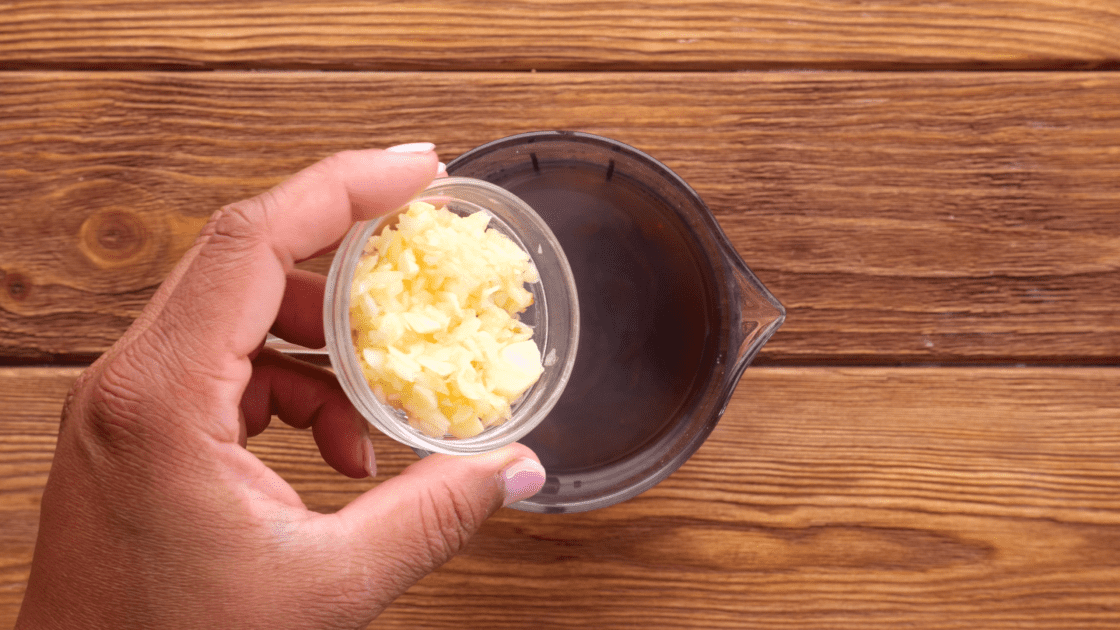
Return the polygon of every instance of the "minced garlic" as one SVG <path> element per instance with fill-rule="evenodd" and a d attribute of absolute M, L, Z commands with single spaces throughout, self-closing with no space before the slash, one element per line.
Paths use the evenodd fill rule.
<path fill-rule="evenodd" d="M 489 216 L 482 212 L 463 217 L 423 202 L 413 202 L 397 223 L 371 238 L 356 268 L 351 293 L 351 326 L 359 363 L 377 398 L 406 412 L 411 425 L 431 437 L 469 438 L 510 418 L 510 404 L 535 383 L 543 372 L 540 352 L 532 338 L 533 330 L 514 317 L 533 303 L 532 294 L 523 285 L 540 279 L 529 256 L 507 237 L 488 227 Z"/>

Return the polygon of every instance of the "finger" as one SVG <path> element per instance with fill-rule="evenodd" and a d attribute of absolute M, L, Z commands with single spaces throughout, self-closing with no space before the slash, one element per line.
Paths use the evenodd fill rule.
<path fill-rule="evenodd" d="M 296 269 L 288 273 L 282 301 L 275 321 L 270 332 L 284 340 L 309 348 L 322 348 L 325 344 L 323 325 L 323 305 L 326 277 L 317 273 Z"/>
<path fill-rule="evenodd" d="M 514 444 L 490 453 L 472 456 L 431 455 L 411 465 L 401 474 L 384 482 L 356 499 L 336 514 L 353 538 L 350 546 L 359 557 L 368 557 L 370 563 L 390 568 L 384 586 L 387 592 L 399 594 L 416 581 L 445 562 L 458 552 L 489 516 L 502 506 L 535 495 L 545 483 L 545 472 L 536 456 L 529 448 L 519 444 Z"/>
<path fill-rule="evenodd" d="M 274 415 L 287 424 L 302 429 L 310 427 L 324 460 L 337 471 L 352 478 L 363 478 L 375 474 L 375 461 L 365 421 L 360 418 L 334 376 L 328 371 L 266 348 L 253 361 L 253 373 L 241 402 L 246 436 L 256 436 L 265 429 Z"/>
<path fill-rule="evenodd" d="M 349 477 L 357 479 L 376 476 L 377 470 L 374 449 L 369 437 L 368 422 L 348 403 L 346 413 L 338 411 L 322 414 L 313 421 L 312 430 L 315 441 L 324 460 L 337 471 Z"/>
<path fill-rule="evenodd" d="M 239 425 L 236 411 L 251 372 L 248 356 L 260 343 L 276 318 L 284 295 L 285 277 L 294 264 L 336 241 L 356 219 L 365 219 L 397 209 L 433 179 L 438 160 L 428 144 L 420 154 L 376 150 L 339 153 L 305 170 L 265 194 L 224 208 L 207 225 L 189 267 L 171 291 L 165 304 L 144 333 L 146 341 L 138 344 L 131 360 L 149 373 L 149 395 L 195 401 L 178 420 L 225 441 L 236 441 Z"/>
<path fill-rule="evenodd" d="M 287 284 L 279 312 L 270 333 L 282 339 L 306 348 L 317 349 L 325 346 L 325 336 L 323 330 L 322 307 L 325 291 L 326 279 L 324 275 L 295 268 L 287 276 Z M 436 178 L 443 178 L 448 176 L 444 162 L 438 162 Z M 338 241 L 314 254 L 317 256 L 337 248 Z"/>

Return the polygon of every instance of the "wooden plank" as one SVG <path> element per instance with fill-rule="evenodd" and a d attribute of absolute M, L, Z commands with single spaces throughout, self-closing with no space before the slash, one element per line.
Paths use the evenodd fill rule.
<path fill-rule="evenodd" d="M 120 335 L 214 209 L 257 192 L 315 160 L 340 149 L 431 139 L 446 160 L 494 138 L 537 129 L 578 129 L 613 137 L 645 150 L 677 170 L 704 197 L 747 262 L 789 309 L 789 319 L 758 359 L 767 363 L 997 362 L 1114 363 L 1120 354 L 1120 321 L 1114 297 L 1120 293 L 1120 111 L 1120 76 L 1107 73 L 855 73 L 851 74 L 733 73 L 508 74 L 504 73 L 8 73 L 0 94 L 0 328 L 0 356 L 40 362 L 100 353 Z"/>
<path fill-rule="evenodd" d="M 1001 0 L 951 0 L 931 4 L 897 0 L 793 0 L 788 2 L 735 0 L 657 0 L 653 2 L 558 2 L 550 0 L 515 0 L 501 3 L 463 2 L 324 3 L 305 0 L 277 2 L 119 2 L 25 0 L 0 4 L 0 69 L 200 69 L 531 70 L 726 70 L 808 68 L 829 69 L 1060 69 L 1111 68 L 1120 62 L 1120 10 L 1111 0 L 1028 0 L 1012 3 Z"/>
<path fill-rule="evenodd" d="M 505 510 L 489 522 L 464 553 L 415 587 L 385 613 L 378 628 L 523 628 L 527 618 L 541 628 L 899 628 L 1113 628 L 1120 624 L 1120 405 L 1120 370 L 1105 368 L 754 368 L 748 370 L 723 420 L 700 451 L 670 479 L 632 501 L 600 511 L 574 515 L 538 515 Z M 14 620 L 31 554 L 37 503 L 46 472 L 62 397 L 77 371 L 69 368 L 0 368 L 0 448 L 4 452 L 0 510 L 0 624 Z M 320 461 L 309 434 L 272 426 L 249 447 L 290 481 L 312 507 L 335 510 L 371 484 L 342 479 Z M 414 458 L 406 449 L 378 436 L 382 476 L 393 475 Z"/>

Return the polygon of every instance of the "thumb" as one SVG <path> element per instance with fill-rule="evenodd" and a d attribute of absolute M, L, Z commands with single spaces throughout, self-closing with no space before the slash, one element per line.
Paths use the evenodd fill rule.
<path fill-rule="evenodd" d="M 513 444 L 496 451 L 474 456 L 430 455 L 411 465 L 398 476 L 388 480 L 362 495 L 337 513 L 343 524 L 355 536 L 351 549 L 370 559 L 365 571 L 386 572 L 384 588 L 380 594 L 394 598 L 459 552 L 487 518 L 503 506 L 535 495 L 545 483 L 545 471 L 533 451 L 521 444 Z"/>

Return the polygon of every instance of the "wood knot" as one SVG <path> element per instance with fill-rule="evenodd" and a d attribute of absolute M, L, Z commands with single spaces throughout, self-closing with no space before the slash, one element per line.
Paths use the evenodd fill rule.
<path fill-rule="evenodd" d="M 18 301 L 22 301 L 26 299 L 30 293 L 32 285 L 31 281 L 21 273 L 15 272 L 0 274 L 7 294 L 14 300 Z"/>
<path fill-rule="evenodd" d="M 144 223 L 137 215 L 122 210 L 104 210 L 91 215 L 82 225 L 80 229 L 79 245 L 84 253 L 95 263 L 108 266 L 124 263 L 134 258 L 143 248 L 148 236 L 148 231 Z"/>

